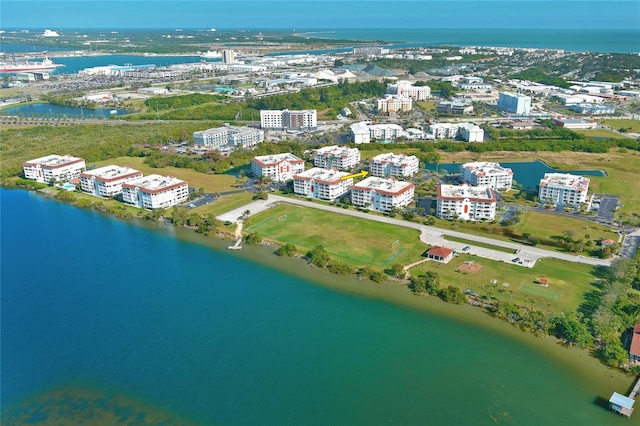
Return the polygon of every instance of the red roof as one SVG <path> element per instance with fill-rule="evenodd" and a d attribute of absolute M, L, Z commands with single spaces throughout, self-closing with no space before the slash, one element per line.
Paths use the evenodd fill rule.
<path fill-rule="evenodd" d="M 630 354 L 633 355 L 640 356 L 640 323 L 636 323 L 634 327 L 634 328 L 631 345 L 630 350 Z"/>
<path fill-rule="evenodd" d="M 428 255 L 444 258 L 446 258 L 453 254 L 454 250 L 444 247 L 437 246 L 434 246 L 426 252 Z"/>

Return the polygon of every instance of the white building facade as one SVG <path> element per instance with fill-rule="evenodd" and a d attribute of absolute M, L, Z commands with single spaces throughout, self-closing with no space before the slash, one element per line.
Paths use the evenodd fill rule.
<path fill-rule="evenodd" d="M 502 110 L 511 113 L 518 115 L 529 115 L 531 106 L 532 98 L 528 96 L 519 93 L 507 92 L 500 92 L 497 107 Z"/>
<path fill-rule="evenodd" d="M 407 134 L 404 130 L 400 125 L 391 123 L 384 123 L 380 124 L 369 125 L 368 128 L 370 135 L 370 140 L 394 140 L 401 137 L 405 136 Z"/>
<path fill-rule="evenodd" d="M 336 145 L 319 148 L 314 151 L 314 166 L 320 168 L 329 169 L 333 168 L 339 170 L 350 170 L 360 163 L 361 157 L 360 151 L 356 148 L 340 147 Z"/>
<path fill-rule="evenodd" d="M 586 202 L 587 195 L 590 179 L 575 175 L 560 173 L 546 173 L 540 181 L 539 188 L 539 200 L 545 202 L 551 202 L 555 204 L 578 206 L 582 203 Z"/>
<path fill-rule="evenodd" d="M 342 172 L 334 169 L 325 169 L 315 167 L 293 176 L 295 194 L 326 201 L 333 201 L 348 193 L 353 183 L 353 178 L 345 178 L 350 175 L 346 172 Z"/>
<path fill-rule="evenodd" d="M 248 127 L 242 127 L 226 125 L 222 127 L 209 129 L 193 133 L 194 145 L 200 146 L 211 149 L 218 149 L 229 146 L 233 146 L 239 148 L 250 148 L 264 141 L 264 131 L 260 129 L 255 129 Z"/>
<path fill-rule="evenodd" d="M 393 208 L 402 209 L 413 202 L 415 185 L 413 183 L 377 177 L 369 177 L 351 187 L 351 200 L 353 205 L 386 213 L 391 212 Z"/>
<path fill-rule="evenodd" d="M 429 99 L 431 94 L 431 90 L 429 86 L 415 86 L 410 82 L 405 80 L 401 80 L 396 83 L 391 83 L 387 85 L 387 93 L 395 95 L 403 95 L 417 101 L 423 101 Z"/>
<path fill-rule="evenodd" d="M 122 184 L 134 179 L 142 177 L 143 173 L 137 170 L 127 167 L 122 167 L 113 165 L 103 167 L 83 172 L 80 176 L 81 189 L 85 192 L 102 197 L 112 197 L 122 193 Z"/>
<path fill-rule="evenodd" d="M 86 170 L 85 159 L 75 157 L 68 155 L 63 156 L 57 155 L 49 155 L 47 156 L 31 160 L 23 163 L 23 170 L 25 178 L 43 183 L 49 183 L 53 178 L 57 183 L 67 181 L 74 178 L 78 178 L 82 172 Z"/>
<path fill-rule="evenodd" d="M 122 189 L 123 201 L 136 207 L 149 209 L 168 208 L 187 201 L 189 197 L 188 182 L 169 176 L 162 176 L 155 174 L 147 176 L 135 179 L 122 184 Z"/>
<path fill-rule="evenodd" d="M 359 144 L 366 143 L 370 143 L 370 138 L 369 123 L 365 122 L 358 122 L 350 125 L 350 131 L 351 137 L 354 143 Z"/>
<path fill-rule="evenodd" d="M 261 128 L 266 129 L 317 129 L 317 110 L 303 110 L 291 111 L 284 109 L 286 110 L 260 110 L 261 124 Z"/>
<path fill-rule="evenodd" d="M 292 179 L 294 176 L 303 172 L 305 167 L 305 161 L 290 153 L 280 154 L 254 157 L 251 162 L 251 170 L 256 177 L 267 177 L 276 182 L 285 182 Z"/>
<path fill-rule="evenodd" d="M 384 153 L 376 156 L 371 159 L 369 167 L 369 171 L 373 176 L 382 177 L 400 177 L 411 176 L 419 171 L 419 161 L 417 157 L 412 155 L 410 156 L 403 154 Z"/>
<path fill-rule="evenodd" d="M 464 184 L 459 186 L 453 185 L 439 185 L 437 191 L 437 205 L 436 214 L 439 218 L 448 219 L 473 220 L 492 220 L 495 218 L 497 199 L 492 188 L 482 186 L 474 187 Z"/>
<path fill-rule="evenodd" d="M 502 167 L 499 163 L 489 162 L 474 162 L 463 164 L 460 169 L 461 178 L 464 182 L 474 186 L 480 186 L 493 188 L 495 190 L 507 190 L 511 189 L 513 180 L 513 172 L 510 168 Z"/>

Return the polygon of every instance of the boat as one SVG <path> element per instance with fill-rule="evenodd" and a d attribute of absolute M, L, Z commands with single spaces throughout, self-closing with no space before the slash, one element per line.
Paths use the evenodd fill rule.
<path fill-rule="evenodd" d="M 212 59 L 217 59 L 222 58 L 222 53 L 217 51 L 209 51 L 208 49 L 208 51 L 200 55 L 201 58 Z"/>
<path fill-rule="evenodd" d="M 64 65 L 54 63 L 49 58 L 45 57 L 41 62 L 31 62 L 28 60 L 20 61 L 4 62 L 0 62 L 0 73 L 13 73 L 20 72 L 43 71 L 49 71 L 54 70 L 59 67 L 63 67 Z"/>

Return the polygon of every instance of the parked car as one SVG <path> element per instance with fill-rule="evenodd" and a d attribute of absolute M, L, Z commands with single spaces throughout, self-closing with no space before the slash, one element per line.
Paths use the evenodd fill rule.
<path fill-rule="evenodd" d="M 464 246 L 462 250 L 466 252 L 467 251 L 469 251 L 471 247 L 469 246 Z"/>

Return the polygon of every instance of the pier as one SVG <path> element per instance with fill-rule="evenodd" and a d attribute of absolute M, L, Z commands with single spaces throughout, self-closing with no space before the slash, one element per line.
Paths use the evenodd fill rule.
<path fill-rule="evenodd" d="M 614 392 L 609 401 L 611 409 L 616 412 L 627 417 L 631 416 L 634 410 L 633 406 L 635 401 L 635 397 L 640 393 L 640 376 L 636 382 L 632 390 L 627 397 L 616 392 Z"/>
<path fill-rule="evenodd" d="M 238 250 L 242 249 L 242 246 L 240 245 L 242 241 L 242 237 L 240 237 L 233 246 L 228 246 L 228 250 Z"/>

